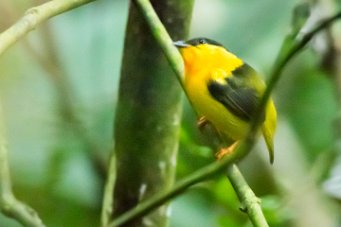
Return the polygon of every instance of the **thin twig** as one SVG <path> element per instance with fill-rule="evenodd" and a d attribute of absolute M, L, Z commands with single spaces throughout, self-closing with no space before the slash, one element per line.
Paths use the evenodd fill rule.
<path fill-rule="evenodd" d="M 229 156 L 218 162 L 213 163 L 195 172 L 189 176 L 177 182 L 172 189 L 167 190 L 159 193 L 140 203 L 134 208 L 118 217 L 110 223 L 109 227 L 120 226 L 136 218 L 140 217 L 149 212 L 173 198 L 187 190 L 190 186 L 208 179 L 212 176 L 220 172 L 225 171 L 227 166 L 231 165 L 233 163 L 237 160 L 245 156 L 247 151 L 251 148 L 250 145 L 251 144 L 243 143 L 239 146 L 240 152 L 235 152 Z"/>
<path fill-rule="evenodd" d="M 31 56 L 33 56 L 41 66 L 48 74 L 50 80 L 56 89 L 58 96 L 58 107 L 66 126 L 68 127 L 77 134 L 85 145 L 85 150 L 88 154 L 91 162 L 96 172 L 101 180 L 105 179 L 107 172 L 107 165 L 104 159 L 100 154 L 101 148 L 100 144 L 96 141 L 88 128 L 86 128 L 84 122 L 79 118 L 73 105 L 74 93 L 72 93 L 72 87 L 67 80 L 67 72 L 64 70 L 56 53 L 56 49 L 53 35 L 49 25 L 43 25 L 40 30 L 43 37 L 43 41 L 42 46 L 45 46 L 44 51 L 47 55 L 40 54 L 27 40 L 22 40 L 24 46 Z M 17 16 L 14 12 L 14 9 L 9 11 L 13 12 L 9 15 L 12 21 Z M 33 3 L 38 4 L 42 2 L 41 0 L 37 0 Z"/>
<path fill-rule="evenodd" d="M 18 21 L 12 26 L 5 31 L 0 34 L 0 56 L 10 47 L 38 25 L 52 17 L 80 6 L 96 0 L 53 0 L 41 5 L 32 8 L 26 11 L 25 15 Z"/>
<path fill-rule="evenodd" d="M 269 226 L 265 218 L 261 208 L 261 202 L 260 200 L 251 189 L 250 187 L 245 180 L 243 176 L 236 165 L 233 165 L 227 169 L 227 175 L 242 205 L 241 210 L 247 213 L 250 220 L 255 227 L 267 227 Z"/>
<path fill-rule="evenodd" d="M 112 216 L 114 199 L 113 195 L 116 179 L 116 162 L 115 155 L 112 155 L 110 159 L 108 174 L 107 180 L 104 188 L 104 192 L 102 204 L 101 218 L 100 222 L 102 227 L 105 227 L 109 225 L 111 216 Z"/>
<path fill-rule="evenodd" d="M 167 191 L 162 192 L 144 201 L 143 201 L 134 208 L 118 217 L 110 223 L 110 227 L 122 225 L 136 218 L 140 217 L 161 205 L 172 198 L 180 194 L 191 186 L 208 178 L 220 172 L 240 158 L 241 158 L 248 154 L 255 142 L 255 136 L 261 121 L 262 111 L 258 111 L 253 120 L 250 132 L 245 140 L 233 154 L 220 162 L 213 163 L 195 172 L 189 176 L 177 182 L 173 188 Z M 303 38 L 291 43 L 288 48 L 283 50 L 278 57 L 271 74 L 269 82 L 260 103 L 259 110 L 263 110 L 269 98 L 271 93 L 275 86 L 277 84 L 283 69 L 296 54 L 300 52 L 311 39 L 320 31 L 328 26 L 341 17 L 341 12 L 326 20 L 304 35 Z M 136 0 L 135 2 L 140 9 L 148 23 L 152 31 L 155 29 L 159 31 L 161 30 L 162 25 L 154 11 L 148 0 Z M 164 37 L 157 32 L 152 33 L 157 41 L 166 45 L 172 44 L 168 35 Z M 172 53 L 164 52 L 167 58 L 172 59 Z M 181 71 L 179 69 L 173 68 L 176 73 Z M 171 63 L 172 68 L 177 64 Z M 177 74 L 178 79 L 183 77 Z M 176 62 L 175 58 L 172 62 Z M 164 51 L 168 48 L 163 48 Z M 149 10 L 146 12 L 143 10 Z"/>
<path fill-rule="evenodd" d="M 11 184 L 10 173 L 7 154 L 6 141 L 4 137 L 4 122 L 2 118 L 2 111 L 0 105 L 0 211 L 10 217 L 15 219 L 22 224 L 26 226 L 41 227 L 45 226 L 34 210 L 25 204 L 16 199 L 13 193 Z"/>
<path fill-rule="evenodd" d="M 70 83 L 68 83 L 67 78 L 66 72 L 62 68 L 60 63 L 57 57 L 53 57 L 55 52 L 53 46 L 46 46 L 47 50 L 48 56 L 44 56 L 38 53 L 28 42 L 24 42 L 26 48 L 29 52 L 49 75 L 50 80 L 56 89 L 58 96 L 58 104 L 59 110 L 63 119 L 66 124 L 65 125 L 73 131 L 83 143 L 85 146 L 85 150 L 89 156 L 91 162 L 100 180 L 105 179 L 107 172 L 107 166 L 105 161 L 100 154 L 101 148 L 100 144 L 95 140 L 90 130 L 86 127 L 84 122 L 80 118 L 77 114 L 72 102 L 74 100 L 72 91 L 72 87 Z M 52 37 L 50 33 L 49 36 Z"/>
<path fill-rule="evenodd" d="M 289 43 L 284 43 L 284 44 L 276 61 L 270 75 L 270 79 L 267 85 L 267 89 L 265 91 L 259 106 L 259 110 L 263 110 L 270 96 L 272 91 L 278 82 L 281 74 L 284 68 L 289 62 L 291 60 L 297 55 L 316 34 L 329 26 L 337 20 L 341 18 L 341 11 L 333 16 L 323 21 L 312 29 L 312 30 L 306 33 L 301 39 L 297 40 L 291 39 L 292 40 L 285 39 Z M 254 120 L 251 128 L 251 132 L 256 132 L 258 128 L 258 125 L 261 121 L 262 115 L 262 111 L 258 111 L 255 115 L 255 119 Z M 251 133 L 249 134 L 255 134 Z"/>
<path fill-rule="evenodd" d="M 29 32 L 35 28 L 36 26 L 52 17 L 95 0 L 54 0 L 28 10 L 24 16 L 16 23 L 5 31 L 0 34 L 0 56 L 10 47 L 22 38 Z M 8 161 L 6 144 L 2 130 L 0 133 L 0 210 L 5 214 L 15 219 L 26 226 L 39 227 L 45 226 L 34 210 L 16 199 L 12 191 L 12 189 Z M 0 114 L 0 129 L 4 128 L 3 124 Z"/>

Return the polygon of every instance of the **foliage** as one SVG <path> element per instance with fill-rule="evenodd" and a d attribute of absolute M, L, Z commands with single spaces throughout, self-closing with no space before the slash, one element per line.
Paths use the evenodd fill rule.
<path fill-rule="evenodd" d="M 92 164 L 84 138 L 74 128 L 76 123 L 62 109 L 64 97 L 60 92 L 61 83 L 46 62 L 40 62 L 39 57 L 50 60 L 64 75 L 63 79 L 71 91 L 68 98 L 74 111 L 94 141 L 103 148 L 96 152 L 105 160 L 112 146 L 112 127 L 117 98 L 118 84 L 128 6 L 127 1 L 116 1 L 102 0 L 58 16 L 39 28 L 0 58 L 0 95 L 5 114 L 13 183 L 17 197 L 34 207 L 48 226 L 97 226 L 100 211 L 103 179 Z M 271 226 L 302 226 L 319 218 L 325 227 L 332 222 L 339 207 L 325 193 L 323 182 L 328 179 L 332 165 L 325 164 L 324 155 L 335 157 L 334 146 L 336 139 L 333 133 L 333 124 L 339 109 L 330 73 L 320 68 L 321 53 L 308 47 L 286 70 L 274 94 L 280 118 L 277 136 L 275 165 L 271 167 L 266 161 L 265 149 L 257 149 L 241 163 L 241 169 L 256 194 L 261 196 L 264 212 Z M 266 76 L 269 72 L 282 41 L 288 31 L 293 7 L 299 2 L 294 0 L 284 1 L 263 0 L 259 1 L 214 0 L 208 5 L 206 0 L 197 0 L 192 21 L 192 36 L 206 36 L 219 40 L 235 53 L 242 57 Z M 218 177 L 195 187 L 172 202 L 171 226 L 250 226 L 249 222 L 244 214 L 238 211 L 239 203 L 232 188 L 224 177 Z M 185 102 L 180 141 L 177 174 L 179 179 L 214 160 L 195 126 L 195 115 Z M 37 2 L 4 0 L 0 4 L 0 30 L 14 23 L 27 8 Z M 0 215 L 0 226 L 18 226 L 17 222 Z M 314 170 L 322 165 L 328 166 L 322 179 L 316 177 Z M 297 215 L 306 208 L 313 213 Z M 301 206 L 293 201 L 302 202 Z"/>

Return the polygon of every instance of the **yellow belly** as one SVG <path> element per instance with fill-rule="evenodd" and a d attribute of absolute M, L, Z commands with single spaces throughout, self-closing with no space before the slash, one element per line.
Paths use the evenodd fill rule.
<path fill-rule="evenodd" d="M 237 117 L 228 111 L 225 106 L 224 106 L 213 98 L 210 94 L 207 88 L 205 81 L 201 80 L 187 80 L 186 83 L 187 93 L 194 107 L 200 116 L 204 116 L 218 131 L 229 139 L 238 140 L 243 139 L 246 135 L 249 129 L 249 124 L 246 122 L 241 120 Z"/>

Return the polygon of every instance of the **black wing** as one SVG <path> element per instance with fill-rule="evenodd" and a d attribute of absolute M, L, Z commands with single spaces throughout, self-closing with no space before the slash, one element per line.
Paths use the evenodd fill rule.
<path fill-rule="evenodd" d="M 212 97 L 218 101 L 222 104 L 231 112 L 238 117 L 244 120 L 249 121 L 253 115 L 256 110 L 260 97 L 258 90 L 254 86 L 259 83 L 258 79 L 254 70 L 248 65 L 245 64 L 232 72 L 233 76 L 227 78 L 223 81 L 227 83 L 223 83 L 213 80 L 209 81 L 208 85 L 208 89 Z"/>

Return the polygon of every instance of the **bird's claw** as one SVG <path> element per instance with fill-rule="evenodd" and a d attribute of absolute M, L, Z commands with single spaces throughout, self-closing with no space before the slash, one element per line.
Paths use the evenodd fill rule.
<path fill-rule="evenodd" d="M 197 126 L 201 132 L 203 129 L 209 122 L 204 116 L 202 116 L 198 119 L 197 124 Z"/>
<path fill-rule="evenodd" d="M 239 143 L 239 141 L 237 141 L 235 142 L 231 145 L 228 147 L 221 148 L 215 155 L 216 159 L 218 160 L 222 159 L 225 155 L 229 155 L 230 154 L 235 150 Z"/>

